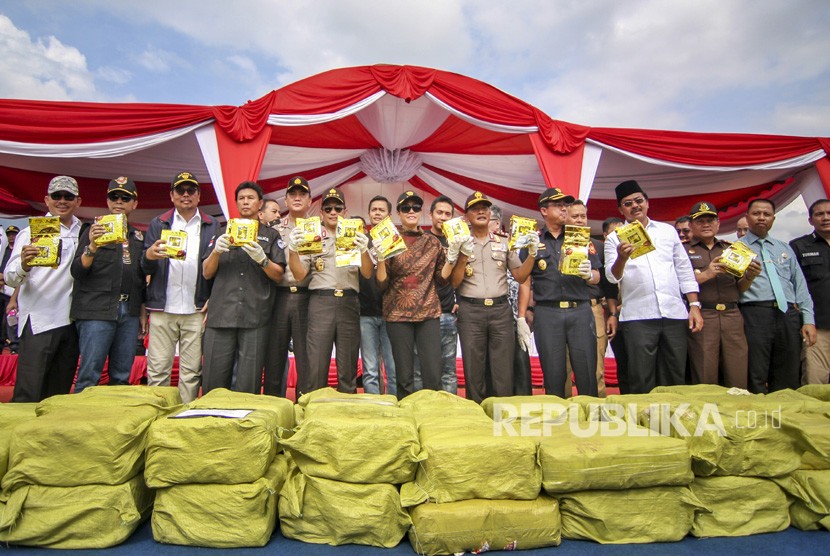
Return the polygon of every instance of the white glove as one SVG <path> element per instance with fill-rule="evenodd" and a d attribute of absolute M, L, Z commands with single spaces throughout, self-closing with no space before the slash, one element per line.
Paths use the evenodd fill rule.
<path fill-rule="evenodd" d="M 519 317 L 517 321 L 518 342 L 521 349 L 526 352 L 529 350 L 531 339 L 531 332 L 526 320 L 524 317 Z"/>
<path fill-rule="evenodd" d="M 290 250 L 296 252 L 299 250 L 299 246 L 302 242 L 303 244 L 304 234 L 303 230 L 299 227 L 295 227 L 290 233 L 288 239 L 288 245 Z"/>
<path fill-rule="evenodd" d="M 459 242 L 459 248 L 460 252 L 468 257 L 472 257 L 474 245 L 474 240 L 472 236 L 464 236 Z"/>
<path fill-rule="evenodd" d="M 454 266 L 457 261 L 460 251 L 460 246 L 459 242 L 455 241 L 449 244 L 448 243 L 447 254 L 447 261 Z"/>
<path fill-rule="evenodd" d="M 215 245 L 214 250 L 220 254 L 228 252 L 230 248 L 230 237 L 226 234 L 222 234 L 217 239 Z"/>
<path fill-rule="evenodd" d="M 252 242 L 250 243 L 243 244 L 242 248 L 258 265 L 262 265 L 267 258 L 265 253 L 261 245 L 257 242 Z"/>
<path fill-rule="evenodd" d="M 360 250 L 361 254 L 367 252 L 369 245 L 369 241 L 368 237 L 364 233 L 356 232 L 354 240 L 355 246 Z"/>
<path fill-rule="evenodd" d="M 586 281 L 591 279 L 592 276 L 591 265 L 590 261 L 586 259 L 581 262 L 578 267 L 579 276 Z"/>
<path fill-rule="evenodd" d="M 525 234 L 527 245 L 528 254 L 531 258 L 535 258 L 537 253 L 540 242 L 538 233 L 533 232 L 529 232 L 531 233 Z"/>

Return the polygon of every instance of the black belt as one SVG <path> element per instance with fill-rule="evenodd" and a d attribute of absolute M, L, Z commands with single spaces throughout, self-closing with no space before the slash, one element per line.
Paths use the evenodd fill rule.
<path fill-rule="evenodd" d="M 776 301 L 759 301 L 755 302 L 743 302 L 738 305 L 745 306 L 751 306 L 758 307 L 773 308 L 777 309 L 778 305 Z M 787 302 L 788 309 L 798 308 L 796 304 L 791 303 Z"/>
<path fill-rule="evenodd" d="M 493 298 L 471 298 L 463 296 L 457 295 L 457 298 L 465 302 L 477 305 L 488 306 L 498 305 L 502 304 L 507 303 L 508 299 L 507 295 L 502 296 Z"/>
<path fill-rule="evenodd" d="M 557 308 L 564 309 L 571 308 L 575 308 L 585 304 L 591 303 L 590 301 L 584 300 L 582 301 L 536 301 L 535 304 L 537 306 Z"/>
<path fill-rule="evenodd" d="M 301 287 L 295 286 L 285 287 L 277 287 L 278 292 L 295 293 L 305 293 L 309 291 L 307 287 Z"/>
<path fill-rule="evenodd" d="M 120 294 L 119 298 L 119 302 L 124 302 L 129 301 L 130 297 L 130 294 Z"/>
<path fill-rule="evenodd" d="M 711 303 L 701 302 L 701 309 L 721 311 L 730 310 L 736 309 L 738 306 L 738 302 L 720 303 Z"/>
<path fill-rule="evenodd" d="M 316 289 L 314 290 L 310 290 L 311 293 L 315 295 L 332 297 L 348 297 L 357 296 L 358 292 L 352 289 Z"/>

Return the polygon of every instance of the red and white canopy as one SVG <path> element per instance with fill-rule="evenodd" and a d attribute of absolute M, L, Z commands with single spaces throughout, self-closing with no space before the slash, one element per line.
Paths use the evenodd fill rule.
<path fill-rule="evenodd" d="M 254 178 L 270 196 L 280 199 L 289 177 L 301 174 L 310 181 L 315 198 L 330 187 L 342 186 L 353 213 L 363 213 L 372 195 L 383 194 L 393 200 L 405 188 L 419 189 L 426 199 L 445 193 L 460 207 L 469 193 L 479 189 L 504 208 L 506 214 L 537 215 L 536 199 L 547 186 L 557 186 L 587 201 L 594 224 L 617 212 L 613 189 L 621 180 L 637 179 L 652 198 L 650 215 L 660 220 L 672 220 L 701 199 L 719 206 L 726 229 L 737 219 L 745 199 L 762 196 L 784 205 L 801 193 L 809 200 L 830 195 L 830 138 L 688 132 L 588 127 L 553 119 L 536 108 L 489 85 L 462 75 L 422 67 L 378 65 L 331 70 L 289 85 L 240 107 L 149 104 L 111 104 L 0 100 L 0 212 L 7 214 L 40 214 L 46 185 L 53 175 L 66 174 L 78 178 L 83 200 L 82 217 L 101 213 L 107 180 L 127 174 L 138 183 L 140 208 L 135 219 L 146 221 L 169 206 L 169 180 L 181 170 L 193 171 L 203 185 L 202 205 L 216 213 L 234 216 L 233 190 L 240 181 Z"/>

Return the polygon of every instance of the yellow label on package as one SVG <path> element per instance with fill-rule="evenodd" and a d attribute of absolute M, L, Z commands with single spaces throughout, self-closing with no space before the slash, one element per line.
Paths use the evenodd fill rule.
<path fill-rule="evenodd" d="M 633 245 L 636 248 L 629 258 L 634 259 L 646 254 L 656 249 L 653 244 L 645 229 L 639 221 L 635 220 L 636 221 L 617 227 L 616 232 L 621 242 L 625 241 Z"/>
<path fill-rule="evenodd" d="M 108 214 L 96 218 L 96 223 L 101 224 L 105 229 L 104 234 L 95 239 L 96 245 L 104 245 L 118 243 L 124 243 L 127 241 L 128 229 L 127 220 L 125 214 Z"/>
<path fill-rule="evenodd" d="M 227 233 L 230 238 L 230 242 L 232 246 L 240 246 L 256 242 L 259 224 L 258 220 L 250 219 L 234 218 L 228 220 Z"/>
<path fill-rule="evenodd" d="M 471 235 L 469 227 L 463 217 L 457 217 L 446 221 L 442 225 L 442 229 L 447 241 L 451 243 L 456 236 L 469 236 Z"/>
<path fill-rule="evenodd" d="M 395 256 L 407 250 L 406 245 L 397 228 L 388 215 L 370 230 L 370 234 L 373 240 L 373 244 L 379 259 L 384 260 Z"/>
<path fill-rule="evenodd" d="M 752 260 L 756 257 L 756 253 L 752 251 L 750 247 L 744 243 L 740 242 L 733 243 L 723 251 L 720 262 L 725 272 L 737 278 L 743 277 Z"/>
<path fill-rule="evenodd" d="M 355 238 L 357 233 L 363 233 L 363 221 L 356 218 L 348 218 L 338 217 L 335 242 L 336 249 L 335 264 L 336 267 L 354 266 L 360 266 L 361 262 L 361 254 L 359 249 L 355 244 Z"/>
<path fill-rule="evenodd" d="M 319 216 L 307 218 L 296 218 L 296 226 L 303 230 L 303 239 L 298 248 L 298 255 L 320 254 L 323 250 L 322 241 L 322 224 Z"/>
<path fill-rule="evenodd" d="M 535 219 L 522 217 L 514 215 L 510 217 L 510 234 L 508 242 L 508 250 L 527 248 L 529 238 L 528 234 L 537 233 L 537 223 Z"/>
<path fill-rule="evenodd" d="M 29 222 L 31 237 L 31 245 L 38 247 L 38 253 L 35 257 L 28 265 L 34 267 L 34 266 L 57 268 L 61 260 L 61 252 L 60 221 L 59 217 L 30 217 Z"/>
<path fill-rule="evenodd" d="M 168 258 L 176 260 L 186 260 L 187 242 L 187 232 L 183 231 L 176 231 L 165 229 L 161 231 L 161 236 L 160 238 L 165 245 L 165 252 Z"/>
<path fill-rule="evenodd" d="M 565 225 L 563 244 L 561 250 L 559 269 L 562 274 L 567 275 L 579 275 L 579 265 L 584 261 L 588 259 L 590 239 L 590 228 L 588 227 Z"/>

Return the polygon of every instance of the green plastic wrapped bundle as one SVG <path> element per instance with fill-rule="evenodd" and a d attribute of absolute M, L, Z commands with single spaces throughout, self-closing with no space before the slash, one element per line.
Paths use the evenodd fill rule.
<path fill-rule="evenodd" d="M 508 500 L 469 500 L 444 504 L 422 504 L 409 509 L 413 524 L 408 536 L 415 553 L 428 555 L 484 552 L 490 550 L 516 550 L 558 546 L 561 541 L 561 523 L 557 500 L 543 495 L 535 500 L 526 501 Z"/>
<path fill-rule="evenodd" d="M 476 414 L 483 413 L 481 406 L 475 402 L 444 391 L 440 391 L 424 389 L 411 394 L 400 401 L 399 404 L 402 407 L 409 407 L 416 413 L 416 419 L 419 413 L 431 413 L 440 410 L 444 410 L 454 414 Z"/>
<path fill-rule="evenodd" d="M 267 545 L 276 525 L 278 497 L 287 476 L 287 456 L 277 455 L 263 477 L 251 483 L 229 485 L 215 484 L 201 484 L 181 485 L 159 489 L 156 494 L 152 518 L 153 539 L 161 543 L 219 548 L 256 547 Z"/>
<path fill-rule="evenodd" d="M 543 473 L 543 489 L 550 494 L 586 490 L 621 490 L 631 488 L 689 484 L 694 478 L 691 468 L 691 459 L 688 446 L 684 440 L 658 435 L 644 428 L 619 422 L 612 431 L 625 433 L 614 436 L 602 433 L 597 426 L 597 433 L 583 437 L 576 435 L 567 425 L 556 428 L 552 435 L 541 438 L 539 454 Z"/>
<path fill-rule="evenodd" d="M 262 409 L 271 411 L 276 414 L 277 426 L 283 429 L 293 429 L 295 425 L 294 405 L 290 400 L 273 396 L 266 396 L 248 393 L 231 391 L 223 388 L 213 390 L 190 403 L 188 407 L 192 409 Z"/>
<path fill-rule="evenodd" d="M 55 411 L 20 424 L 13 429 L 10 446 L 8 470 L 2 481 L 3 489 L 9 491 L 26 484 L 51 486 L 114 485 L 124 483 L 141 472 L 144 465 L 144 453 L 147 443 L 147 433 L 159 412 L 150 406 L 121 407 L 82 407 L 78 406 Z"/>
<path fill-rule="evenodd" d="M 146 487 L 140 474 L 123 484 L 58 487 L 31 485 L 20 486 L 8 494 L 5 510 L 0 513 L 0 542 L 22 545 L 66 549 L 92 549 L 112 547 L 125 541 L 149 515 L 153 501 L 153 491 Z"/>
<path fill-rule="evenodd" d="M 251 483 L 264 476 L 277 451 L 278 413 L 267 409 L 246 410 L 219 410 L 192 408 L 155 422 L 148 436 L 145 476 L 148 486 L 155 488 L 194 483 L 213 483 L 226 484 Z M 196 412 L 205 416 L 178 417 Z M 216 411 L 225 416 L 213 416 Z"/>
<path fill-rule="evenodd" d="M 585 416 L 580 405 L 559 397 L 551 395 L 534 396 L 491 397 L 482 401 L 481 406 L 490 419 L 504 419 L 511 418 L 521 420 L 530 419 L 536 422 L 562 423 L 567 421 L 569 417 L 569 407 L 574 406 L 574 417 L 584 420 Z"/>
<path fill-rule="evenodd" d="M 390 548 L 398 545 L 411 525 L 409 515 L 402 509 L 397 487 L 387 484 L 354 484 L 306 476 L 293 465 L 280 495 L 279 512 L 282 536 L 308 543 L 336 545 L 356 544 Z"/>
<path fill-rule="evenodd" d="M 4 403 L 0 405 L 0 482 L 7 471 L 10 442 L 13 429 L 19 424 L 34 419 L 36 416 L 35 410 L 37 403 Z"/>
<path fill-rule="evenodd" d="M 792 525 L 800 530 L 816 530 L 822 528 L 830 530 L 830 470 L 797 470 L 788 476 L 773 479 L 789 496 L 791 503 L 789 511 Z"/>
<path fill-rule="evenodd" d="M 421 448 L 427 452 L 427 458 L 418 468 L 414 481 L 404 484 L 401 489 L 401 501 L 407 507 L 427 502 L 442 503 L 471 499 L 503 499 L 532 500 L 537 498 L 540 492 L 542 475 L 537 453 L 538 439 L 493 434 L 493 422 L 484 417 L 489 423 L 471 424 L 463 419 L 453 418 L 436 425 L 425 423 L 419 425 Z"/>
<path fill-rule="evenodd" d="M 663 394 L 667 393 L 693 397 L 707 397 L 725 395 L 731 390 L 723 386 L 711 384 L 697 384 L 695 385 L 685 385 L 663 386 L 658 386 L 651 390 L 650 394 Z M 750 393 L 744 389 L 743 392 Z"/>
<path fill-rule="evenodd" d="M 591 540 L 604 544 L 675 542 L 684 538 L 692 528 L 695 512 L 707 511 L 687 487 L 651 487 L 618 491 L 608 491 L 604 490 L 576 492 L 558 495 L 562 525 L 562 537 L 568 539 Z"/>
<path fill-rule="evenodd" d="M 697 537 L 745 536 L 755 534 L 781 531 L 790 526 L 789 505 L 786 495 L 778 485 L 770 479 L 747 477 L 708 477 L 696 479 L 690 486 L 692 492 L 710 512 L 696 513 L 691 534 Z"/>
<path fill-rule="evenodd" d="M 56 395 L 46 399 L 39 403 L 37 407 L 37 415 L 43 415 L 66 408 L 79 407 L 119 407 L 148 406 L 157 409 L 160 414 L 167 413 L 183 403 L 177 388 L 173 387 L 126 385 L 114 385 L 112 386 L 96 386 L 90 387 L 77 394 Z"/>
<path fill-rule="evenodd" d="M 411 410 L 384 403 L 354 403 L 347 401 L 339 403 L 312 403 L 306 407 L 304 421 L 290 438 L 283 438 L 282 442 L 303 474 L 353 483 L 382 483 L 399 484 L 413 480 L 419 462 L 423 459 L 416 424 Z"/>
<path fill-rule="evenodd" d="M 306 408 L 309 404 L 321 402 L 344 401 L 350 401 L 357 403 L 364 401 L 368 403 L 374 403 L 385 402 L 396 406 L 398 402 L 396 395 L 386 395 L 362 393 L 342 393 L 330 387 L 325 387 L 320 389 L 304 394 L 297 400 L 297 404 L 301 407 Z"/>
<path fill-rule="evenodd" d="M 803 394 L 825 402 L 830 402 L 830 384 L 810 384 L 799 387 L 797 391 Z"/>

